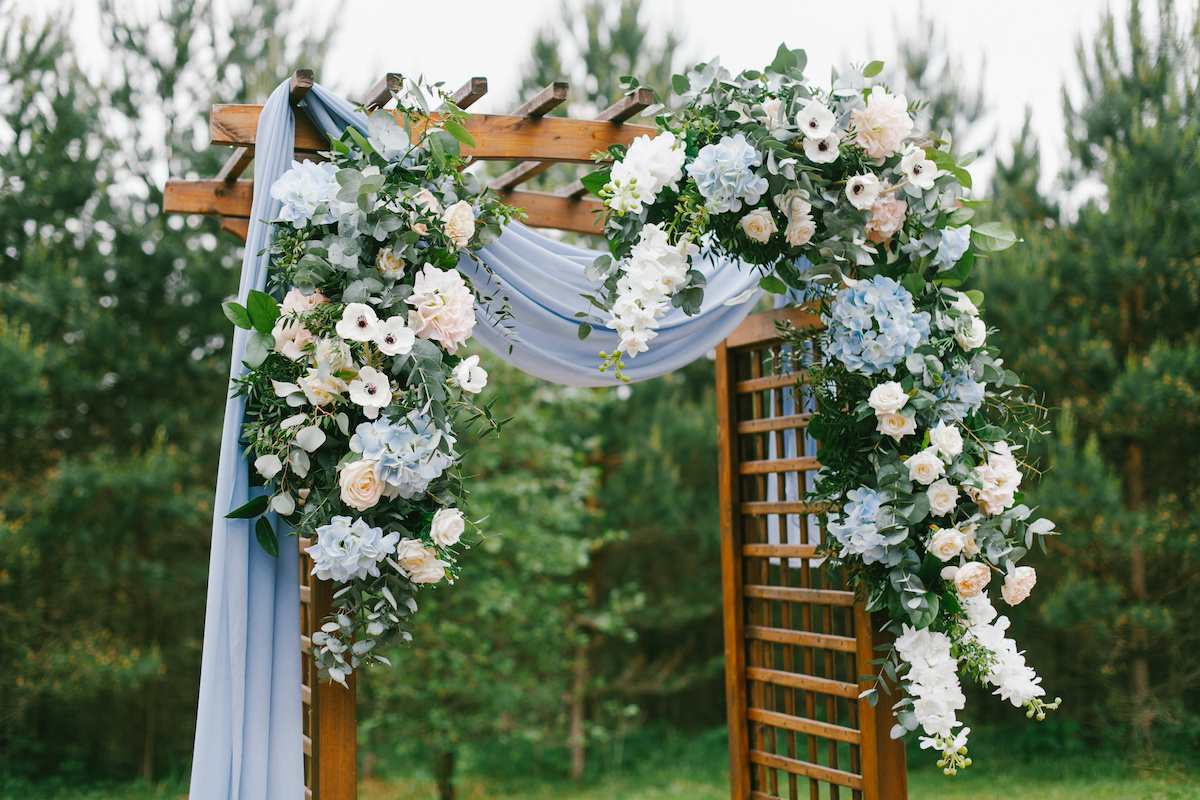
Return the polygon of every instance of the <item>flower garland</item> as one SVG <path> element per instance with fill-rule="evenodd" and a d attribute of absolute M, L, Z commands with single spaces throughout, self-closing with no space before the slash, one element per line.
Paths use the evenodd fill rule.
<path fill-rule="evenodd" d="M 954 158 L 950 141 L 916 134 L 908 99 L 869 82 L 883 64 L 837 73 L 829 90 L 812 88 L 804 80 L 805 54 L 782 47 L 770 67 L 733 76 L 715 61 L 672 79 L 680 110 L 658 112 L 659 134 L 607 152 L 614 162 L 584 179 L 610 210 L 604 226 L 612 255 L 598 258 L 588 272 L 601 286 L 589 300 L 608 316 L 591 320 L 618 331 L 621 342 L 599 367 L 621 373 L 625 361 L 650 348 L 658 321 L 670 305 L 695 315 L 704 297 L 704 278 L 691 264 L 702 251 L 731 256 L 762 270 L 761 288 L 781 295 L 790 290 L 820 311 L 823 331 L 790 331 L 792 349 L 810 377 L 801 388 L 816 408 L 808 433 L 825 443 L 813 504 L 823 508 L 828 535 L 821 551 L 830 568 L 843 570 L 872 611 L 885 611 L 896 642 L 878 665 L 877 685 L 898 684 L 902 689 L 893 736 L 915 736 L 942 755 L 938 763 L 949 774 L 967 765 L 967 730 L 955 716 L 966 705 L 959 676 L 975 678 L 1040 720 L 1051 704 L 986 597 L 993 576 L 1003 577 L 1002 598 L 1012 606 L 1027 598 L 1037 579 L 1033 569 L 1016 562 L 1055 527 L 1021 502 L 1022 465 L 1015 442 L 1036 436 L 1042 415 L 989 343 L 979 291 L 958 291 L 978 261 L 1016 239 L 1001 223 L 972 224 L 978 203 L 964 199 L 971 157 Z"/>
<path fill-rule="evenodd" d="M 477 356 L 459 356 L 475 325 L 475 292 L 456 269 L 460 258 L 494 240 L 515 211 L 461 170 L 460 144 L 474 144 L 461 123 L 466 115 L 442 96 L 448 110 L 433 120 L 422 85 L 405 80 L 394 112 L 376 111 L 368 117 L 368 136 L 352 128 L 332 144 L 331 161 L 295 163 L 270 189 L 282 204 L 270 250 L 272 294 L 252 291 L 246 304 L 225 303 L 225 312 L 234 324 L 251 331 L 244 356 L 249 372 L 236 383 L 248 403 L 243 430 L 253 474 L 270 488 L 228 516 L 251 519 L 273 510 L 310 544 L 314 576 L 343 583 L 334 598 L 334 613 L 311 639 L 321 678 L 341 682 L 359 665 L 387 661 L 374 650 L 378 641 L 408 641 L 418 588 L 454 580 L 469 523 L 463 513 L 456 431 L 473 420 L 498 430 L 489 410 L 476 407 L 471 399 L 488 381 Z M 264 516 L 255 525 L 258 540 L 270 554 L 279 552 L 275 532 Z"/>

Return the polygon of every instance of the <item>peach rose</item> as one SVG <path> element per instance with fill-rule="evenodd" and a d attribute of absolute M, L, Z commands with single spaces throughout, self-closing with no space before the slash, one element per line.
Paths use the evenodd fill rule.
<path fill-rule="evenodd" d="M 1027 566 L 1021 566 L 1005 576 L 1005 582 L 1001 589 L 1002 598 L 1011 606 L 1019 604 L 1029 596 L 1037 580 L 1035 569 Z"/>
<path fill-rule="evenodd" d="M 963 597 L 973 597 L 979 595 L 991 580 L 991 570 L 987 565 L 981 562 L 970 562 L 958 568 L 953 579 L 958 594 Z"/>

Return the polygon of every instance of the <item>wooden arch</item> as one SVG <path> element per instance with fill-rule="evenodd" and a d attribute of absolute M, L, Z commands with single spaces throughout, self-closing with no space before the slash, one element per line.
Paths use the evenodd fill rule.
<path fill-rule="evenodd" d="M 887 696 L 874 707 L 859 699 L 878 638 L 877 625 L 845 585 L 828 580 L 814 551 L 824 532 L 810 525 L 811 508 L 801 500 L 787 500 L 787 484 L 805 486 L 806 476 L 819 467 L 815 452 L 804 451 L 809 415 L 798 413 L 794 393 L 804 374 L 789 370 L 776 324 L 785 320 L 798 327 L 820 325 L 815 316 L 795 308 L 750 316 L 717 350 L 722 573 L 731 784 L 733 800 L 845 798 L 856 800 L 907 800 L 903 743 L 889 738 L 892 716 Z M 545 116 L 569 97 L 569 85 L 555 81 L 508 115 L 472 115 L 465 125 L 477 144 L 461 152 L 473 159 L 518 162 L 489 184 L 510 204 L 526 208 L 530 226 L 601 236 L 604 207 L 577 181 L 554 192 L 529 191 L 521 186 L 556 163 L 591 163 L 593 153 L 657 130 L 627 122 L 654 103 L 651 90 L 639 89 L 588 120 Z M 354 800 L 357 796 L 355 684 L 319 683 L 309 649 L 311 635 L 331 609 L 332 585 L 310 578 L 308 558 L 302 554 L 301 575 L 304 728 L 305 796 L 308 800 Z M 213 105 L 210 118 L 211 144 L 236 148 L 213 180 L 168 180 L 164 195 L 164 213 L 221 217 L 222 228 L 245 242 L 251 208 L 253 181 L 241 177 L 252 163 L 260 105 Z M 296 114 L 295 147 L 297 159 L 321 160 L 328 140 L 303 114 Z M 368 109 L 384 107 L 399 84 L 399 75 L 387 74 L 361 101 Z M 486 78 L 472 78 L 451 96 L 464 110 L 488 92 Z M 313 72 L 299 69 L 291 78 L 291 104 L 295 107 L 313 86 Z"/>

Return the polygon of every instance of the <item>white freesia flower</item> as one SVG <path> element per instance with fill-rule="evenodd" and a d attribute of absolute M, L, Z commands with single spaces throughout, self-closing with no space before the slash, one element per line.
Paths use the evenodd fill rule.
<path fill-rule="evenodd" d="M 815 99 L 810 99 L 804 103 L 797 116 L 797 125 L 807 138 L 813 140 L 823 140 L 831 136 L 836 120 L 835 116 L 829 108 Z"/>
<path fill-rule="evenodd" d="M 450 547 L 457 544 L 465 530 L 465 519 L 462 511 L 456 508 L 444 508 L 435 513 L 431 522 L 431 537 L 438 546 L 445 547 Z"/>
<path fill-rule="evenodd" d="M 486 370 L 479 366 L 479 355 L 473 355 L 466 358 L 453 368 L 449 382 L 453 386 L 457 387 L 470 394 L 475 394 L 481 391 L 487 384 L 488 374 Z"/>
<path fill-rule="evenodd" d="M 840 140 L 837 134 L 831 134 L 821 139 L 805 138 L 803 142 L 804 155 L 811 161 L 818 164 L 827 164 L 837 160 L 840 154 Z"/>
<path fill-rule="evenodd" d="M 957 488 L 951 484 L 943 477 L 931 484 L 927 492 L 931 513 L 936 516 L 943 516 L 952 512 L 958 503 L 959 492 Z"/>
<path fill-rule="evenodd" d="M 415 342 L 416 335 L 408 326 L 403 316 L 397 315 L 378 323 L 374 340 L 376 347 L 383 353 L 389 356 L 395 356 L 410 353 Z"/>
<path fill-rule="evenodd" d="M 928 158 L 925 150 L 915 146 L 910 146 L 906 149 L 900 165 L 900 171 L 906 176 L 909 183 L 923 190 L 928 190 L 934 187 L 935 179 L 942 174 L 934 162 Z"/>
<path fill-rule="evenodd" d="M 847 181 L 845 195 L 856 209 L 861 210 L 870 209 L 876 201 L 879 196 L 882 186 L 878 178 L 873 173 L 864 173 L 852 177 Z"/>
<path fill-rule="evenodd" d="M 761 243 L 766 243 L 778 229 L 770 211 L 764 208 L 757 208 L 742 217 L 740 225 L 746 236 L 752 240 Z"/>
<path fill-rule="evenodd" d="M 910 478 L 926 486 L 931 484 L 945 472 L 945 464 L 940 460 L 936 447 L 928 447 L 908 459 L 905 463 L 908 468 Z"/>
<path fill-rule="evenodd" d="M 372 307 L 363 303 L 349 303 L 344 310 L 341 320 L 334 326 L 338 335 L 345 340 L 361 342 L 371 341 L 375 337 L 378 321 L 376 313 Z"/>
<path fill-rule="evenodd" d="M 952 424 L 947 425 L 944 421 L 939 421 L 929 432 L 930 444 L 937 449 L 943 458 L 951 460 L 962 452 L 963 444 L 961 433 L 956 425 Z"/>
<path fill-rule="evenodd" d="M 897 412 L 907 404 L 909 397 L 899 382 L 889 381 L 875 387 L 871 392 L 868 399 L 868 404 L 877 414 Z"/>
<path fill-rule="evenodd" d="M 359 370 L 358 375 L 349 385 L 349 392 L 351 401 L 362 407 L 368 419 L 375 419 L 383 408 L 390 404 L 392 400 L 392 394 L 390 384 L 386 375 L 369 366 L 365 366 Z"/>

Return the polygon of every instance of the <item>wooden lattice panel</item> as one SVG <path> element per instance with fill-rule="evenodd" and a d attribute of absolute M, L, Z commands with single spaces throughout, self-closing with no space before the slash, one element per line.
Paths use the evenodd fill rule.
<path fill-rule="evenodd" d="M 798 327 L 817 324 L 815 317 L 796 309 L 751 316 L 718 350 L 717 367 L 721 457 L 722 555 L 732 783 L 734 798 L 894 800 L 906 796 L 902 745 L 891 740 L 887 697 L 874 709 L 859 699 L 859 676 L 868 672 L 874 643 L 870 618 L 841 580 L 826 573 L 815 553 L 822 534 L 803 499 L 818 466 L 816 444 L 805 435 L 809 418 L 795 388 L 803 374 L 793 371 L 775 323 L 786 318 Z"/>

